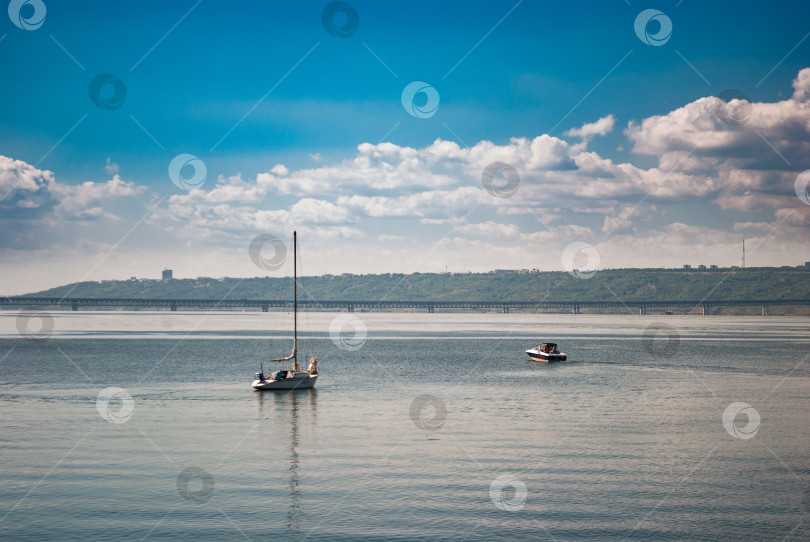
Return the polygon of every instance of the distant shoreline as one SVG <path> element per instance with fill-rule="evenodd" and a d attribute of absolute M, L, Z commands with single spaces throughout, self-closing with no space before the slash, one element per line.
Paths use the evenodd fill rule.
<path fill-rule="evenodd" d="M 557 271 L 508 270 L 486 273 L 432 273 L 317 276 L 299 277 L 298 299 L 306 311 L 319 309 L 352 311 L 413 310 L 420 312 L 538 312 L 556 314 L 579 312 L 586 314 L 680 314 L 701 313 L 725 315 L 810 315 L 810 269 L 785 267 L 768 268 L 676 269 L 607 269 L 585 273 Z M 157 303 L 129 303 L 130 306 L 188 309 L 189 302 L 194 300 L 206 311 L 225 305 L 245 310 L 277 310 L 294 297 L 290 278 L 269 276 L 252 278 L 138 279 L 74 283 L 19 297 L 32 298 L 99 300 L 79 303 L 76 309 L 84 309 L 88 305 L 103 306 L 106 299 L 110 306 L 123 305 L 114 300 L 161 300 Z M 748 306 L 728 307 L 733 301 Z M 799 300 L 788 307 L 788 300 Z M 0 297 L 0 307 L 7 302 Z"/>

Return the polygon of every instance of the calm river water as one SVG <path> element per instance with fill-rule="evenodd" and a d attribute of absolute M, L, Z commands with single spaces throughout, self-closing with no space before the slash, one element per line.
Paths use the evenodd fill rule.
<path fill-rule="evenodd" d="M 317 355 L 321 371 L 316 390 L 257 393 L 249 387 L 254 372 L 270 358 L 290 354 L 291 314 L 243 312 L 57 312 L 37 314 L 0 312 L 0 538 L 4 540 L 310 540 L 314 541 L 383 540 L 807 540 L 810 536 L 810 318 L 790 318 L 403 313 L 301 313 L 301 360 Z M 571 361 L 552 365 L 528 362 L 524 351 L 540 339 L 556 341 Z"/>

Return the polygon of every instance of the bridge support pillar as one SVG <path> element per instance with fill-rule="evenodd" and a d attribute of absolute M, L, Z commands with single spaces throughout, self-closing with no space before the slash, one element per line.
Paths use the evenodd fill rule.
<path fill-rule="evenodd" d="M 347 312 L 352 313 L 354 312 L 354 306 L 352 305 L 348 305 L 347 308 Z"/>
<path fill-rule="evenodd" d="M 508 314 L 509 312 L 509 308 L 508 306 L 504 306 L 503 309 L 502 308 L 504 314 Z"/>
<path fill-rule="evenodd" d="M 428 305 L 428 313 L 434 313 L 434 306 L 432 305 Z"/>
<path fill-rule="evenodd" d="M 171 303 L 170 306 L 170 311 L 176 311 L 177 309 L 177 304 L 175 303 Z"/>
<path fill-rule="evenodd" d="M 702 315 L 706 315 L 707 313 L 707 305 L 702 305 Z"/>
<path fill-rule="evenodd" d="M 71 310 L 75 312 L 76 311 L 78 311 L 78 304 L 74 303 L 71 306 Z"/>
<path fill-rule="evenodd" d="M 262 312 L 269 312 L 269 305 L 267 304 L 263 304 L 262 307 Z"/>
<path fill-rule="evenodd" d="M 639 315 L 646 315 L 647 312 L 646 307 L 646 306 L 641 305 L 643 306 L 639 306 Z"/>
<path fill-rule="evenodd" d="M 580 306 L 575 304 L 573 307 L 573 314 L 580 314 Z"/>
<path fill-rule="evenodd" d="M 769 305 L 767 304 L 763 304 L 762 307 L 762 316 L 769 316 Z"/>

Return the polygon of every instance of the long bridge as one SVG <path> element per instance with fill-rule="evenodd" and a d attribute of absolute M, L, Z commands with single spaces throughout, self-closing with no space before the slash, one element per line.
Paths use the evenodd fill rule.
<path fill-rule="evenodd" d="M 313 310 L 344 310 L 351 312 L 360 309 L 371 311 L 385 309 L 419 309 L 432 313 L 439 309 L 472 310 L 500 310 L 505 313 L 515 310 L 557 309 L 579 314 L 583 308 L 604 308 L 623 309 L 643 315 L 651 308 L 689 308 L 691 313 L 708 314 L 712 308 L 723 307 L 760 306 L 762 315 L 767 316 L 771 306 L 810 306 L 810 299 L 705 300 L 597 301 L 557 300 L 527 301 L 452 301 L 418 300 L 411 301 L 395 300 L 338 300 L 320 301 L 299 299 L 299 306 Z M 187 309 L 253 308 L 267 312 L 271 308 L 291 308 L 293 302 L 289 300 L 243 299 L 102 298 L 16 297 L 0 297 L 0 307 L 49 307 L 70 309 L 76 311 L 81 307 L 91 308 L 106 307 L 168 309 L 175 312 L 178 308 Z"/>

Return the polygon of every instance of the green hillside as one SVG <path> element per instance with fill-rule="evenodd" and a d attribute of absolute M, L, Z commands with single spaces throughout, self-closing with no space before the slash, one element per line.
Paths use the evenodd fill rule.
<path fill-rule="evenodd" d="M 439 274 L 394 274 L 303 277 L 299 279 L 299 295 L 302 299 L 325 300 L 431 300 L 464 301 L 613 300 L 700 300 L 706 297 L 717 300 L 754 299 L 810 299 L 810 271 L 796 268 L 747 268 L 742 269 L 691 270 L 669 269 L 616 269 L 599 271 L 590 279 L 576 278 L 565 272 Z M 245 279 L 230 278 L 214 279 L 131 280 L 75 283 L 28 295 L 48 297 L 70 297 L 210 299 L 292 299 L 292 286 L 290 278 L 263 278 Z"/>

